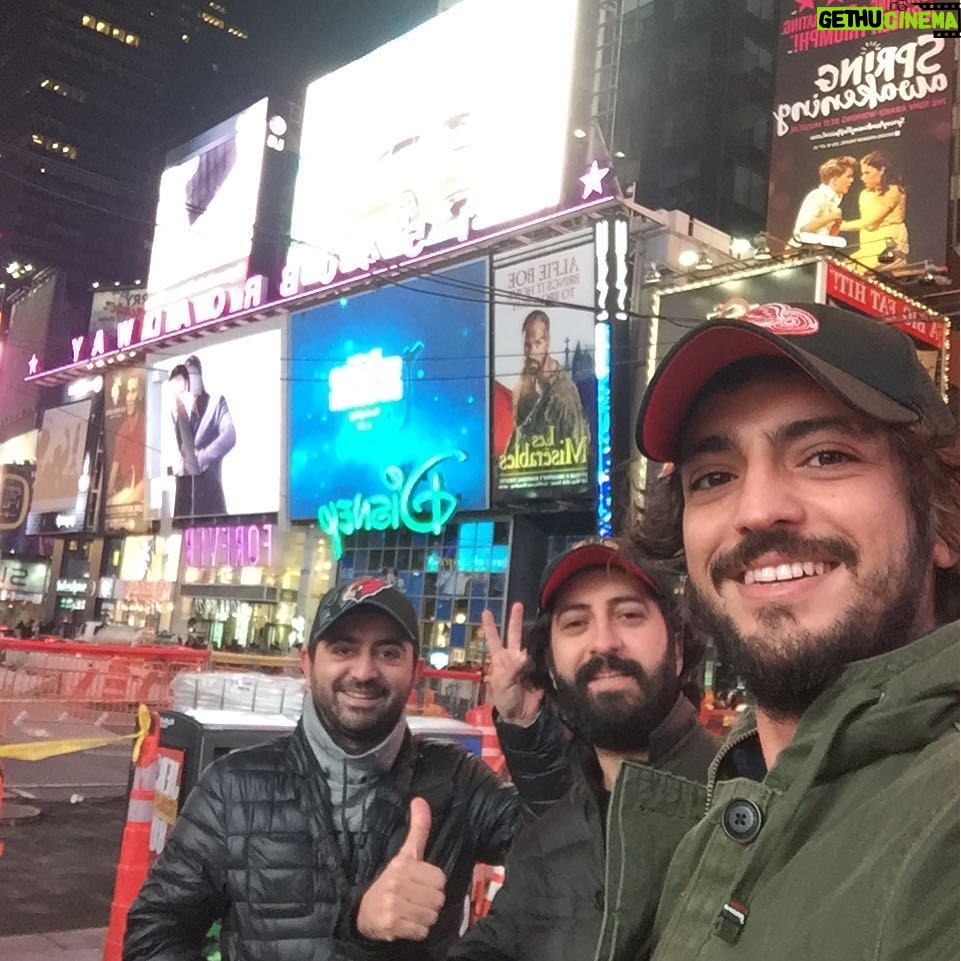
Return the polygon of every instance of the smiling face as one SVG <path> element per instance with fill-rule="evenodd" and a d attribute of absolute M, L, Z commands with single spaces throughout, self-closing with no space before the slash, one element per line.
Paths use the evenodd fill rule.
<path fill-rule="evenodd" d="M 703 398 L 686 424 L 681 471 L 684 501 L 683 533 L 695 613 L 745 680 L 761 707 L 776 716 L 797 717 L 847 663 L 904 644 L 933 626 L 933 575 L 935 546 L 919 536 L 908 502 L 903 471 L 886 430 L 850 409 L 794 368 L 755 376 L 738 386 Z"/>
<path fill-rule="evenodd" d="M 416 662 L 411 641 L 393 618 L 376 611 L 359 609 L 338 618 L 317 645 L 313 657 L 305 650 L 301 652 L 302 670 L 309 685 L 317 714 L 334 741 L 350 754 L 362 753 L 379 744 L 395 727 L 403 712 L 416 678 Z"/>
<path fill-rule="evenodd" d="M 594 746 L 613 751 L 626 751 L 646 747 L 651 731 L 663 721 L 678 698 L 682 653 L 669 636 L 666 623 L 656 600 L 640 579 L 618 568 L 591 568 L 574 576 L 558 591 L 551 613 L 550 634 L 550 657 L 560 708 L 574 729 Z"/>

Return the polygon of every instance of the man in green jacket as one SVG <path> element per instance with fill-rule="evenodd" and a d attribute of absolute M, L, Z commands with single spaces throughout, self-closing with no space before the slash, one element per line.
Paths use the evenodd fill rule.
<path fill-rule="evenodd" d="M 682 338 L 653 375 L 638 417 L 637 442 L 646 457 L 669 464 L 651 490 L 636 534 L 646 549 L 686 558 L 688 614 L 745 680 L 757 706 L 733 731 L 708 772 L 708 813 L 680 843 L 668 871 L 653 930 L 654 961 L 941 961 L 958 957 L 958 623 L 958 536 L 958 430 L 907 338 L 890 325 L 829 306 L 767 303 L 736 319 L 707 323 Z M 642 893 L 610 885 L 598 961 L 616 957 L 644 908 Z M 644 851 L 609 848 L 607 874 L 609 880 Z M 631 765 L 624 765 L 616 791 L 630 792 Z M 658 812 L 638 809 L 640 822 Z"/>

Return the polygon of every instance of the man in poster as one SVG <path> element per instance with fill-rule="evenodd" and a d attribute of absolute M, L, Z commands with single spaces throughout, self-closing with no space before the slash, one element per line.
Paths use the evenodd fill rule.
<path fill-rule="evenodd" d="M 142 499 L 143 489 L 145 450 L 145 419 L 142 407 L 142 395 L 140 379 L 137 374 L 131 374 L 126 380 L 124 400 L 125 416 L 117 430 L 108 486 L 108 504 L 128 503 Z"/>
<path fill-rule="evenodd" d="M 236 434 L 228 406 L 223 396 L 212 397 L 204 387 L 200 360 L 194 355 L 171 371 L 169 381 L 174 391 L 172 417 L 180 459 L 174 470 L 176 477 L 174 517 L 190 517 L 223 515 L 227 513 L 222 478 L 222 460 L 236 445 Z"/>
<path fill-rule="evenodd" d="M 576 451 L 583 451 L 584 457 L 579 461 L 586 464 L 587 448 L 591 433 L 580 396 L 570 374 L 551 356 L 551 320 L 543 310 L 532 310 L 524 319 L 521 330 L 524 335 L 524 368 L 513 389 L 514 431 L 507 450 L 529 444 L 533 447 L 558 449 L 570 443 Z"/>
<path fill-rule="evenodd" d="M 856 159 L 850 155 L 826 160 L 818 169 L 820 185 L 809 193 L 801 203 L 795 222 L 790 245 L 797 246 L 799 235 L 808 234 L 836 235 L 839 231 L 842 218 L 841 203 L 854 181 L 858 168 Z"/>

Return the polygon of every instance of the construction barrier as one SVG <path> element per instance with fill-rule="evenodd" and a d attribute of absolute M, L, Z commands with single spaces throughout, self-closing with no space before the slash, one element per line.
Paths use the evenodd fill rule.
<path fill-rule="evenodd" d="M 151 826 L 154 816 L 154 795 L 158 772 L 160 729 L 160 715 L 148 711 L 145 730 L 134 744 L 127 817 L 123 831 L 107 934 L 104 947 L 103 961 L 121 961 L 127 914 L 145 879 L 150 865 L 150 846 Z M 145 717 L 141 710 L 141 723 Z"/>
<path fill-rule="evenodd" d="M 497 773 L 503 773 L 506 768 L 506 762 L 499 741 L 493 719 L 491 705 L 481 704 L 467 711 L 465 721 L 482 731 L 482 756 L 485 762 Z"/>
<path fill-rule="evenodd" d="M 505 875 L 503 866 L 496 866 L 479 863 L 475 865 L 470 898 L 469 915 L 469 924 L 473 924 L 478 919 L 487 916 L 491 908 L 492 901 L 499 890 L 503 886 Z"/>
<path fill-rule="evenodd" d="M 203 670 L 209 653 L 178 646 L 102 644 L 66 641 L 2 639 L 0 643 L 0 742 L 22 740 L 16 730 L 28 724 L 36 728 L 48 728 L 55 738 L 57 725 L 83 724 L 130 729 L 139 703 L 154 708 L 168 707 L 172 700 L 172 680 L 180 672 Z"/>

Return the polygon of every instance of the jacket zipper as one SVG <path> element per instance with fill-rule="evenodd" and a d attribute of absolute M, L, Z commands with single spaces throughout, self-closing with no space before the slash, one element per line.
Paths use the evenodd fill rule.
<path fill-rule="evenodd" d="M 757 726 L 753 726 L 735 737 L 726 741 L 710 765 L 707 774 L 705 815 L 710 811 L 719 767 L 722 762 L 734 748 L 757 735 Z"/>

